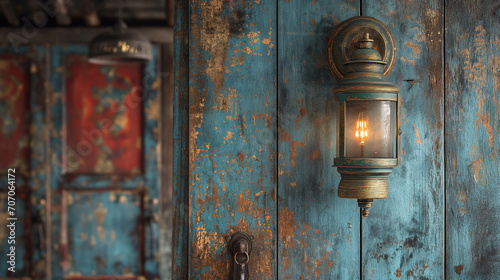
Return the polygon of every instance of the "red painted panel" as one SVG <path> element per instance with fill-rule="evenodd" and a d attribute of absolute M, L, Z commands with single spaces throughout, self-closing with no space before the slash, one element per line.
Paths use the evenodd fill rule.
<path fill-rule="evenodd" d="M 11 167 L 15 167 L 24 172 L 28 171 L 29 146 L 28 127 L 28 114 L 29 80 L 29 74 L 26 59 L 19 57 L 15 57 L 8 55 L 2 55 L 0 58 L 0 153 L 0 170 L 4 170 Z"/>
<path fill-rule="evenodd" d="M 85 57 L 78 55 L 69 55 L 67 59 L 67 69 L 65 105 L 66 110 L 65 141 L 65 155 L 63 159 L 66 173 L 79 174 L 136 174 L 142 171 L 143 154 L 142 149 L 142 88 L 143 66 L 138 64 L 106 65 L 97 65 L 88 63 Z"/>

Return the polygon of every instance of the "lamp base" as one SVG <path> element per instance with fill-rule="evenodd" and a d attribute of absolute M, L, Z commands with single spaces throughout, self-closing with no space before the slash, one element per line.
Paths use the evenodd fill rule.
<path fill-rule="evenodd" d="M 393 167 L 397 166 L 397 158 L 392 158 L 388 159 L 384 158 L 335 158 L 333 166 L 337 167 L 337 171 L 341 174 L 341 180 L 338 187 L 338 197 L 343 198 L 358 199 L 358 206 L 363 209 L 362 213 L 366 218 L 369 213 L 368 208 L 370 208 L 374 199 L 380 199 L 387 198 L 388 194 L 388 177 Z"/>
<path fill-rule="evenodd" d="M 388 177 L 348 177 L 343 175 L 338 187 L 338 196 L 342 198 L 365 199 L 382 199 L 387 197 L 388 193 Z"/>
<path fill-rule="evenodd" d="M 362 168 L 342 167 L 338 167 L 338 172 L 341 173 L 341 180 L 338 187 L 338 196 L 341 198 L 346 198 L 357 199 L 358 207 L 362 210 L 362 214 L 364 217 L 368 217 L 370 208 L 372 207 L 373 199 L 382 199 L 388 197 L 388 175 L 392 172 L 392 168 Z"/>

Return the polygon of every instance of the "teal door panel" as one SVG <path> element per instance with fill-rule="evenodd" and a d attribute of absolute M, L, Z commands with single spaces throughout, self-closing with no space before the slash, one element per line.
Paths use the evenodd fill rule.
<path fill-rule="evenodd" d="M 66 261 L 65 265 L 69 275 L 101 275 L 105 274 L 124 275 L 140 275 L 142 259 L 144 255 L 144 246 L 141 246 L 141 242 L 144 238 L 143 216 L 142 205 L 143 195 L 142 191 L 113 190 L 96 192 L 86 191 L 64 191 L 62 201 L 65 223 L 68 230 L 65 237 L 67 242 L 65 257 Z"/>

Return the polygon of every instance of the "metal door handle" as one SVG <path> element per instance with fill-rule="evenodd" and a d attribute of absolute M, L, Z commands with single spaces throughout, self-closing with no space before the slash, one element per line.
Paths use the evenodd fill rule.
<path fill-rule="evenodd" d="M 250 260 L 250 254 L 252 247 L 252 241 L 253 237 L 243 233 L 238 232 L 227 238 L 229 250 L 232 257 L 232 263 L 233 261 L 231 276 L 230 280 L 249 280 L 249 269 L 248 264 Z"/>

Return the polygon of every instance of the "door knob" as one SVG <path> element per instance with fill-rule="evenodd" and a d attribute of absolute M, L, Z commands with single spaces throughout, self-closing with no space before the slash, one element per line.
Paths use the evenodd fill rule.
<path fill-rule="evenodd" d="M 252 247 L 252 241 L 253 237 L 241 232 L 238 232 L 227 238 L 229 251 L 232 257 L 231 260 L 232 264 L 233 262 L 230 280 L 249 280 L 249 268 L 248 264 L 250 260 L 250 254 Z"/>

